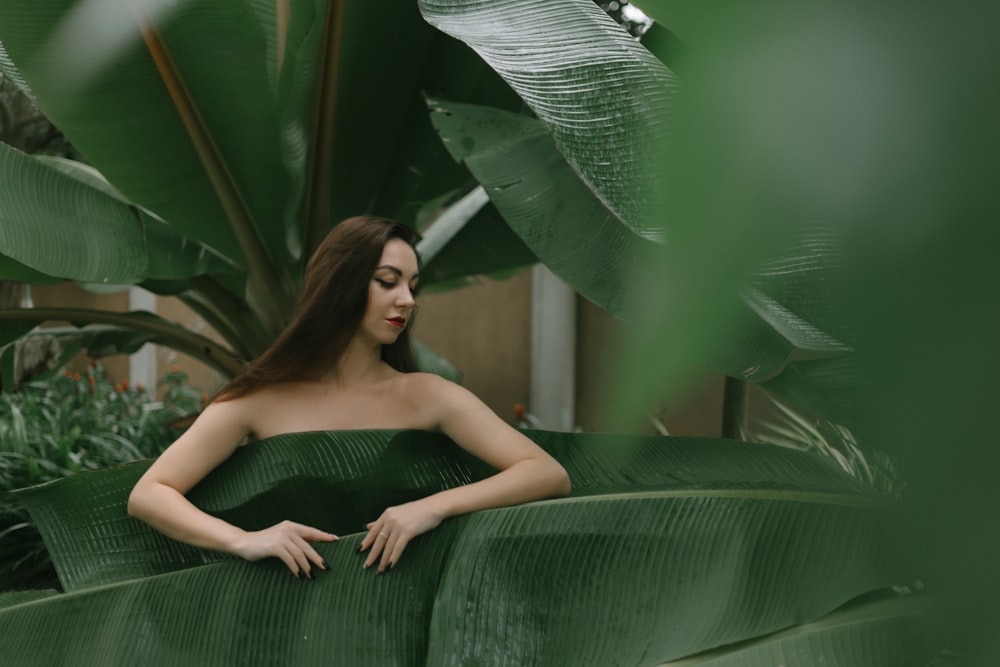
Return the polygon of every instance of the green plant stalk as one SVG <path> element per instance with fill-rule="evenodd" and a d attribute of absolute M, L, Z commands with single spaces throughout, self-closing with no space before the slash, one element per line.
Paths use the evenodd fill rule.
<path fill-rule="evenodd" d="M 228 324 L 223 326 L 228 326 L 240 340 L 239 344 L 248 348 L 250 356 L 256 356 L 265 350 L 274 340 L 273 336 L 269 335 L 260 319 L 249 304 L 234 295 L 215 277 L 208 275 L 192 277 L 189 282 L 192 286 L 219 314 Z M 238 347 L 229 336 L 220 331 L 227 341 Z"/>
<path fill-rule="evenodd" d="M 340 72 L 345 3 L 341 0 L 331 0 L 328 5 L 324 26 L 322 69 L 316 103 L 315 127 L 307 172 L 309 176 L 306 195 L 305 232 L 303 262 L 309 258 L 322 241 L 329 223 L 330 189 L 332 174 L 335 122 L 336 118 L 338 81 Z"/>
<path fill-rule="evenodd" d="M 251 286 L 260 294 L 267 328 L 274 334 L 278 333 L 290 315 L 289 300 L 282 287 L 288 284 L 279 273 L 257 233 L 253 217 L 221 153 L 215 143 L 166 45 L 150 20 L 136 3 L 130 3 L 149 51 L 187 131 L 247 260 Z"/>
<path fill-rule="evenodd" d="M 98 310 L 67 308 L 0 309 L 0 321 L 33 321 L 40 324 L 49 321 L 81 322 L 111 324 L 148 332 L 156 336 L 154 342 L 168 346 L 198 359 L 230 376 L 234 376 L 243 371 L 243 363 L 234 352 L 203 336 L 197 334 L 179 325 L 163 321 L 138 321 L 129 317 L 127 313 L 116 313 Z"/>

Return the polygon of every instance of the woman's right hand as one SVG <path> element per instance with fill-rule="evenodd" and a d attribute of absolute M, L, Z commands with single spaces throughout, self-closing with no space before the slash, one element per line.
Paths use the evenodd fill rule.
<path fill-rule="evenodd" d="M 339 536 L 287 520 L 263 530 L 246 532 L 234 549 L 234 553 L 249 561 L 254 561 L 269 557 L 276 557 L 282 560 L 296 577 L 305 576 L 311 578 L 311 571 L 313 564 L 320 569 L 329 569 L 324 560 L 309 543 L 314 542 L 330 542 L 339 540 Z"/>

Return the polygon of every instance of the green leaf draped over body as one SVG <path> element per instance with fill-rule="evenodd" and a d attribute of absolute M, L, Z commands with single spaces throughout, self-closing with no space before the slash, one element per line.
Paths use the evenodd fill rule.
<path fill-rule="evenodd" d="M 790 450 L 712 439 L 527 432 L 566 466 L 574 485 L 572 497 L 480 512 L 451 519 L 411 544 L 398 566 L 383 576 L 363 571 L 355 551 L 365 525 L 386 507 L 487 476 L 492 471 L 442 435 L 415 431 L 344 431 L 284 435 L 244 446 L 189 494 L 205 510 L 251 530 L 288 518 L 341 534 L 340 543 L 317 545 L 332 569 L 307 582 L 296 581 L 279 562 L 245 563 L 178 544 L 125 515 L 125 499 L 145 463 L 85 474 L 21 492 L 42 532 L 68 594 L 0 610 L 0 653 L 38 662 L 59 661 L 161 664 L 231 660 L 256 664 L 327 662 L 342 664 L 656 664 L 821 617 L 853 597 L 907 579 L 882 543 L 888 501 L 842 473 L 830 460 Z"/>

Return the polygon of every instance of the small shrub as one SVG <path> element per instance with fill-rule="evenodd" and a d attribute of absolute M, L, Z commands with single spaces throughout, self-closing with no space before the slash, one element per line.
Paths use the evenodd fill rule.
<path fill-rule="evenodd" d="M 186 385 L 187 375 L 177 369 L 160 380 L 164 396 L 158 401 L 148 388 L 111 384 L 103 367 L 95 362 L 85 373 L 66 372 L 50 380 L 33 382 L 16 392 L 0 393 L 0 591 L 33 588 L 58 588 L 58 581 L 40 536 L 22 503 L 11 491 L 51 481 L 80 471 L 97 469 L 156 456 L 182 432 L 190 416 L 202 409 L 203 395 Z"/>

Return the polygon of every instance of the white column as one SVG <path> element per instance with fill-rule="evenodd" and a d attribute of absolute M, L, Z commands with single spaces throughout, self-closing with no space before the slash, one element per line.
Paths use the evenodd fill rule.
<path fill-rule="evenodd" d="M 572 431 L 575 425 L 576 292 L 540 263 L 532 271 L 532 306 L 530 411 L 547 430 Z"/>
<path fill-rule="evenodd" d="M 142 384 L 155 395 L 156 383 L 156 349 L 154 345 L 147 343 L 129 358 L 129 382 L 132 387 Z M 156 313 L 156 295 L 140 287 L 131 287 L 129 291 L 129 307 L 131 311 L 141 310 Z"/>

